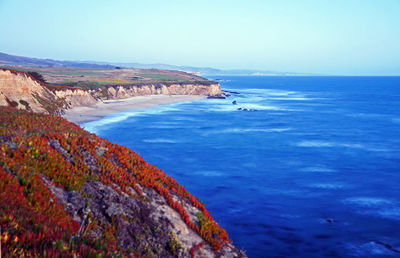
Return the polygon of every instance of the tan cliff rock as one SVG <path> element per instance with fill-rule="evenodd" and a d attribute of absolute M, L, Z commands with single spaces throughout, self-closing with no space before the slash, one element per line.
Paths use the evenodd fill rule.
<path fill-rule="evenodd" d="M 26 74 L 22 72 L 18 72 L 7 70 L 0 70 L 0 105 L 5 106 L 9 105 L 18 107 L 20 109 L 24 109 L 31 110 L 35 112 L 46 112 L 46 105 L 50 105 L 50 102 L 57 102 L 57 96 L 49 90 L 38 82 Z"/>
<path fill-rule="evenodd" d="M 156 85 L 154 84 L 138 86 L 122 86 L 108 87 L 107 92 L 112 99 L 121 99 L 130 97 L 134 96 L 155 95 L 198 95 L 213 96 L 222 95 L 223 93 L 218 83 L 215 83 L 207 85 L 188 83 L 182 84 L 169 84 L 171 85 L 164 84 L 160 84 Z"/>
<path fill-rule="evenodd" d="M 82 106 L 86 106 L 95 104 L 98 100 L 93 97 L 91 93 L 88 90 L 78 89 L 75 90 L 69 89 L 65 90 L 60 90 L 54 91 L 55 95 L 60 99 L 64 99 L 68 106 L 69 107 Z"/>

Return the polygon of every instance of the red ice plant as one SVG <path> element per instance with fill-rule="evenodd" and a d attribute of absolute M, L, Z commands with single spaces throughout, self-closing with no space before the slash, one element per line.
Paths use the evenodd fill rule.
<path fill-rule="evenodd" d="M 230 242 L 227 232 L 218 225 L 202 203 L 163 171 L 149 164 L 135 152 L 126 147 L 115 144 L 88 132 L 60 117 L 17 110 L 10 107 L 1 107 L 0 112 L 0 217 L 2 251 L 10 254 L 31 256 L 38 255 L 57 256 L 61 254 L 72 255 L 105 254 L 120 251 L 112 237 L 104 238 L 104 243 L 108 246 L 107 250 L 100 249 L 90 238 L 84 241 L 70 241 L 77 233 L 79 226 L 56 200 L 43 179 L 45 177 L 58 186 L 70 190 L 80 190 L 87 180 L 98 180 L 113 187 L 117 192 L 137 198 L 144 198 L 142 187 L 152 188 L 164 197 L 169 205 L 178 212 L 187 225 L 195 231 L 218 252 L 226 242 Z M 185 201 L 200 210 L 200 223 L 192 219 L 183 206 Z M 193 255 L 196 250 L 203 247 L 204 243 L 194 247 Z"/>

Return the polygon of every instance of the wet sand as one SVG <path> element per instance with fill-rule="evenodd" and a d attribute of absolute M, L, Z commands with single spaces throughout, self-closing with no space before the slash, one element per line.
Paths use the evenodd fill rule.
<path fill-rule="evenodd" d="M 151 95 L 147 96 L 137 96 L 125 99 L 111 100 L 102 101 L 90 106 L 83 106 L 75 107 L 71 109 L 65 111 L 63 117 L 72 122 L 79 124 L 86 123 L 86 122 L 98 120 L 106 116 L 111 114 L 129 110 L 149 108 L 154 106 L 173 103 L 178 102 L 183 102 L 197 100 L 206 98 L 206 96 L 200 95 Z"/>

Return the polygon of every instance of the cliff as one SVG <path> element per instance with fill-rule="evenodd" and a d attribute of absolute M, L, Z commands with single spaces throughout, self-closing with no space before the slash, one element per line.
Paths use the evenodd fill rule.
<path fill-rule="evenodd" d="M 123 99 L 136 96 L 157 95 L 200 95 L 213 97 L 218 96 L 225 96 L 218 83 L 208 83 L 210 84 L 188 82 L 182 83 L 174 83 L 160 82 L 158 83 L 135 84 L 129 85 L 117 85 L 101 86 L 91 89 L 76 89 L 69 87 L 66 89 L 62 87 L 53 87 L 52 89 L 55 95 L 60 98 L 65 100 L 68 104 L 68 108 L 91 105 L 98 101 L 116 99 Z"/>
<path fill-rule="evenodd" d="M 127 84 L 97 85 L 88 88 L 74 87 L 70 87 L 62 85 L 50 84 L 37 80 L 30 74 L 25 72 L 6 69 L 0 69 L 0 106 L 13 106 L 20 109 L 31 110 L 35 112 L 46 112 L 52 114 L 62 114 L 63 110 L 79 106 L 86 106 L 95 104 L 96 102 L 108 99 L 122 99 L 135 96 L 152 95 L 201 95 L 213 97 L 220 96 L 224 96 L 219 84 L 211 81 L 191 81 L 183 82 L 153 81 Z"/>
<path fill-rule="evenodd" d="M 162 83 L 154 84 L 134 85 L 112 86 L 106 88 L 107 92 L 106 96 L 112 99 L 117 99 L 126 98 L 134 96 L 153 95 L 196 95 L 213 96 L 222 95 L 223 93 L 218 83 L 202 84 L 199 83 L 197 84 L 189 82 L 190 83 Z M 91 94 L 96 95 L 98 94 L 95 89 Z"/>
<path fill-rule="evenodd" d="M 8 70 L 0 69 L 0 106 L 12 106 L 21 109 L 31 110 L 35 112 L 42 112 L 49 111 L 47 112 L 57 113 L 63 105 L 61 100 L 52 92 L 39 82 L 24 72 L 20 72 L 13 70 Z"/>

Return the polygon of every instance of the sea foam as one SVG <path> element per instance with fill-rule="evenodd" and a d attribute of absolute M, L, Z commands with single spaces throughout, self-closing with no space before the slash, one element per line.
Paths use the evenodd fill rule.
<path fill-rule="evenodd" d="M 356 206 L 371 208 L 381 207 L 386 205 L 390 205 L 393 204 L 393 201 L 387 199 L 376 197 L 351 197 L 353 198 L 348 198 L 344 200 L 344 203 L 347 204 L 358 205 Z"/>
<path fill-rule="evenodd" d="M 84 129 L 95 133 L 101 130 L 101 128 L 107 125 L 120 122 L 132 117 L 138 116 L 153 115 L 162 114 L 167 112 L 179 110 L 176 106 L 180 103 L 176 103 L 174 104 L 164 105 L 150 108 L 126 111 L 109 115 L 99 120 L 93 121 L 87 123 L 81 124 Z"/>

